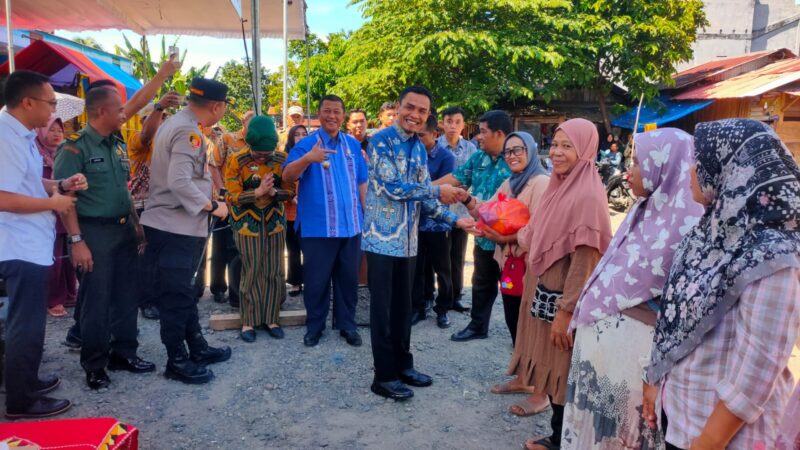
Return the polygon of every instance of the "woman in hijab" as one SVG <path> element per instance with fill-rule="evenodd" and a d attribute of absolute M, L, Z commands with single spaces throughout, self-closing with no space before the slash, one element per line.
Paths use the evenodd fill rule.
<path fill-rule="evenodd" d="M 54 246 L 54 263 L 51 267 L 49 276 L 48 313 L 54 317 L 67 316 L 66 306 L 75 306 L 77 290 L 77 279 L 74 269 L 67 259 L 67 233 L 60 219 L 57 217 L 56 230 L 56 238 Z M 64 128 L 61 120 L 53 115 L 48 122 L 47 126 L 37 129 L 35 142 L 44 162 L 43 177 L 47 179 L 51 178 L 53 163 L 58 147 L 64 140 Z"/>
<path fill-rule="evenodd" d="M 635 140 L 635 153 L 630 173 L 630 184 L 638 200 L 616 233 L 609 247 L 586 284 L 572 319 L 571 328 L 577 328 L 567 388 L 564 425 L 561 443 L 562 448 L 577 449 L 649 449 L 664 448 L 661 434 L 645 425 L 640 412 L 642 402 L 641 379 L 643 363 L 649 360 L 660 295 L 676 248 L 682 238 L 698 221 L 703 211 L 702 206 L 693 200 L 688 172 L 693 162 L 693 137 L 681 130 L 667 128 L 638 135 Z"/>
<path fill-rule="evenodd" d="M 295 230 L 295 223 L 297 211 L 297 196 L 285 203 L 285 210 L 287 223 L 286 234 L 286 244 L 288 259 L 287 282 L 290 286 L 288 291 L 290 296 L 294 297 L 298 295 L 302 292 L 303 268 L 301 258 L 301 249 L 299 237 Z M 287 153 L 294 147 L 297 142 L 308 136 L 308 129 L 303 125 L 295 125 L 289 131 L 284 152 Z"/>
<path fill-rule="evenodd" d="M 715 449 L 720 448 L 742 449 L 769 448 L 776 441 L 779 422 L 794 385 L 787 363 L 800 332 L 800 170 L 787 149 L 768 125 L 752 120 L 730 119 L 698 124 L 695 135 L 695 170 L 691 171 L 694 199 L 705 206 L 704 215 L 678 246 L 665 287 L 656 326 L 650 364 L 645 373 L 645 381 L 651 385 L 661 382 L 662 416 L 667 448 Z M 652 426 L 656 421 L 653 388 L 646 388 L 643 413 Z"/>
<path fill-rule="evenodd" d="M 526 447 L 533 450 L 560 448 L 564 407 L 573 337 L 568 327 L 583 286 L 611 241 L 611 227 L 605 191 L 594 166 L 598 145 L 597 128 L 586 119 L 570 119 L 557 128 L 549 153 L 553 166 L 553 172 L 547 188 L 529 225 L 519 235 L 529 249 L 526 268 L 538 281 L 525 286 L 524 298 L 533 297 L 530 313 L 535 317 L 525 338 L 530 341 L 526 353 L 513 358 L 509 372 L 515 373 L 538 391 L 549 396 L 553 411 L 551 426 L 553 431 L 550 437 L 526 442 Z"/>

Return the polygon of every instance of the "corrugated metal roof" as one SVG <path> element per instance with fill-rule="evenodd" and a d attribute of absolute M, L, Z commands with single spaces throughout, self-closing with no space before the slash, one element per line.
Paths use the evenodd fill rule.
<path fill-rule="evenodd" d="M 734 98 L 755 97 L 794 82 L 800 80 L 800 58 L 795 58 L 779 61 L 757 70 L 727 80 L 690 90 L 673 97 L 673 100 L 708 100 Z"/>
<path fill-rule="evenodd" d="M 765 66 L 779 60 L 796 57 L 794 53 L 785 48 L 773 51 L 762 51 L 734 57 L 717 59 L 691 68 L 674 75 L 675 85 L 664 89 L 682 89 L 702 81 L 711 82 L 719 82 Z"/>

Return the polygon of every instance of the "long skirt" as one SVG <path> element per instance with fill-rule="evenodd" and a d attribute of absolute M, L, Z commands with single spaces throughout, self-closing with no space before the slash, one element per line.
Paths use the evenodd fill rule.
<path fill-rule="evenodd" d="M 649 359 L 654 332 L 652 327 L 622 314 L 618 314 L 577 329 L 567 387 L 565 412 L 561 449 L 663 449 L 665 445 L 661 433 L 649 428 L 642 418 L 642 370 Z"/>
<path fill-rule="evenodd" d="M 69 258 L 66 241 L 67 237 L 67 233 L 57 233 L 54 245 L 54 262 L 49 271 L 49 287 L 47 305 L 49 309 L 58 305 L 63 305 L 69 307 L 75 306 L 77 294 L 77 278 L 76 273 Z"/>
<path fill-rule="evenodd" d="M 245 236 L 234 231 L 234 241 L 241 256 L 242 266 L 240 284 L 240 313 L 243 326 L 254 327 L 278 323 L 281 303 L 286 295 L 286 291 L 283 250 L 285 245 L 285 231 L 270 235 L 262 232 L 257 236 Z"/>

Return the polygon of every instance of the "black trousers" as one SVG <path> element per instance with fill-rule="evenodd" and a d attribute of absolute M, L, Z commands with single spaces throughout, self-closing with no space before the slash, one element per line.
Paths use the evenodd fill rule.
<path fill-rule="evenodd" d="M 474 270 L 472 278 L 472 301 L 470 329 L 484 334 L 488 332 L 489 324 L 492 308 L 499 290 L 499 284 L 501 271 L 499 265 L 495 260 L 493 251 L 484 250 L 475 245 L 473 252 L 474 262 Z"/>
<path fill-rule="evenodd" d="M 434 296 L 436 288 L 435 271 L 432 263 L 431 258 L 426 258 L 422 269 L 423 271 L 423 283 L 424 301 L 427 303 L 432 303 L 434 300 Z M 419 260 L 419 254 L 418 256 L 418 262 Z M 419 267 L 419 264 L 416 265 Z"/>
<path fill-rule="evenodd" d="M 304 302 L 307 314 L 306 325 L 308 334 L 324 331 L 330 304 L 331 281 L 333 283 L 334 311 L 336 326 L 339 330 L 352 331 L 356 330 L 355 314 L 358 297 L 358 274 L 360 262 L 360 235 L 347 238 L 306 238 L 301 236 L 300 242 L 305 259 L 304 276 Z"/>
<path fill-rule="evenodd" d="M 451 246 L 450 249 L 451 273 L 453 295 L 454 301 L 460 301 L 463 289 L 463 277 L 465 262 L 468 240 L 468 234 L 463 230 L 455 227 L 450 233 Z"/>
<path fill-rule="evenodd" d="M 144 255 L 137 255 L 137 262 L 136 266 L 137 278 L 137 286 L 139 298 L 139 308 L 145 308 L 155 306 L 155 291 L 154 289 L 155 265 L 148 257 L 149 255 L 146 251 Z M 140 218 L 144 209 L 137 210 L 137 214 Z"/>
<path fill-rule="evenodd" d="M 82 341 L 80 361 L 85 371 L 100 370 L 106 367 L 110 350 L 125 358 L 135 357 L 137 352 L 138 291 L 136 287 L 137 277 L 129 272 L 137 266 L 137 243 L 133 224 L 129 221 L 124 224 L 111 224 L 99 223 L 79 218 L 81 233 L 92 255 L 93 271 L 80 273 L 79 299 L 80 307 L 79 325 Z"/>
<path fill-rule="evenodd" d="M 38 374 L 42 358 L 45 335 L 49 266 L 43 266 L 20 260 L 0 261 L 0 274 L 4 278 L 9 299 L 8 315 L 6 324 L 4 377 L 6 389 L 6 409 L 21 409 L 26 407 L 37 398 L 32 393 L 40 388 Z"/>
<path fill-rule="evenodd" d="M 412 294 L 412 308 L 419 310 L 425 310 L 427 299 L 425 287 L 426 282 L 428 265 L 432 267 L 437 279 L 438 287 L 434 310 L 438 313 L 445 313 L 452 307 L 453 297 L 450 261 L 450 239 L 449 232 L 420 232 L 417 258 Z"/>
<path fill-rule="evenodd" d="M 515 346 L 516 339 L 517 325 L 519 317 L 519 310 L 521 302 L 521 297 L 504 294 L 502 294 L 505 320 L 512 339 L 512 346 Z"/>
<path fill-rule="evenodd" d="M 210 275 L 210 292 L 214 294 L 229 292 L 230 302 L 234 304 L 238 303 L 239 299 L 239 286 L 241 270 L 241 259 L 234 242 L 232 229 L 227 224 L 227 222 L 216 223 L 217 230 L 213 232 L 213 236 L 211 248 Z M 226 282 L 226 270 L 230 286 Z"/>
<path fill-rule="evenodd" d="M 158 277 L 156 282 L 157 302 L 160 314 L 160 336 L 170 359 L 187 354 L 184 341 L 188 342 L 190 350 L 198 339 L 202 339 L 202 335 L 193 281 L 205 244 L 205 238 L 176 234 L 145 226 L 145 231 L 148 242 L 148 252 L 152 252 L 152 257 L 158 267 Z"/>
<path fill-rule="evenodd" d="M 370 299 L 370 331 L 376 381 L 382 382 L 396 380 L 400 372 L 413 367 L 413 357 L 410 351 L 411 317 L 411 286 L 414 278 L 416 257 L 406 258 L 388 256 L 367 252 Z"/>
<path fill-rule="evenodd" d="M 286 236 L 286 246 L 288 255 L 287 274 L 287 283 L 297 287 L 303 283 L 303 275 L 302 254 L 299 235 L 294 228 L 294 221 L 287 221 Z"/>
<path fill-rule="evenodd" d="M 551 442 L 556 445 L 560 446 L 562 434 L 563 427 L 564 409 L 564 405 L 558 405 L 554 403 L 552 396 L 548 396 L 550 400 L 551 404 L 552 411 L 551 422 L 551 427 L 553 432 L 550 438 Z"/>

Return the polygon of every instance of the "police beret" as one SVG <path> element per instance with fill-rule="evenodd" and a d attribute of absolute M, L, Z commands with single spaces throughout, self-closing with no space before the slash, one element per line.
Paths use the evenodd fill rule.
<path fill-rule="evenodd" d="M 252 118 L 249 123 L 247 133 L 245 139 L 247 143 L 253 151 L 262 152 L 275 151 L 278 141 L 278 134 L 273 119 L 267 116 L 260 115 Z"/>
<path fill-rule="evenodd" d="M 189 97 L 214 101 L 230 102 L 227 98 L 228 89 L 227 85 L 216 80 L 197 77 L 192 80 L 189 90 Z"/>

